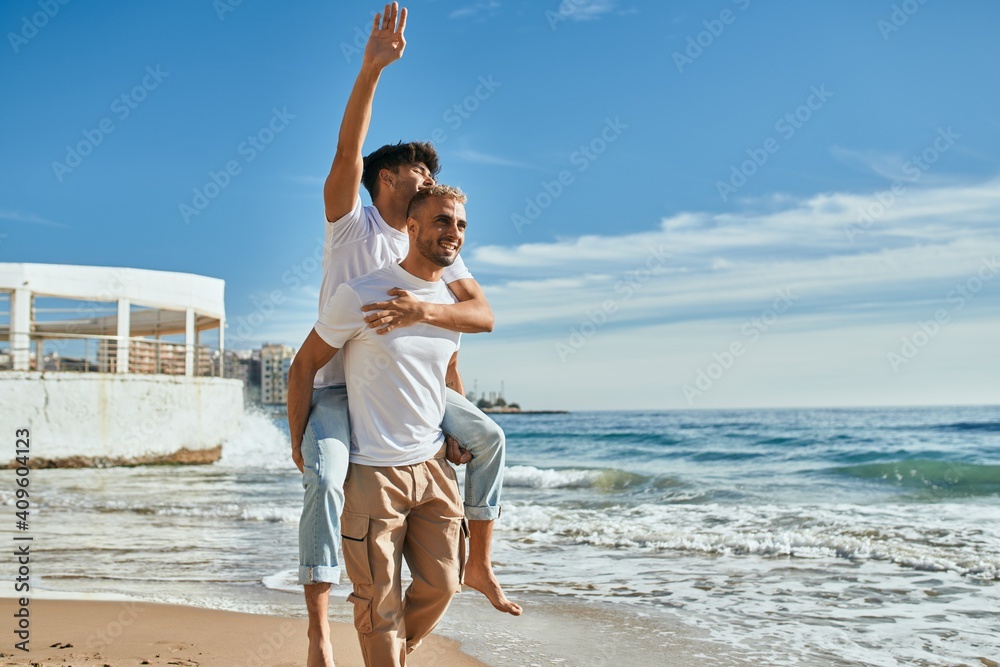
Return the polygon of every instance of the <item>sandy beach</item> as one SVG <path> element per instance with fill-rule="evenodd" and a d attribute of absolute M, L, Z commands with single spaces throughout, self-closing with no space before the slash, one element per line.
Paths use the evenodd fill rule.
<path fill-rule="evenodd" d="M 0 665 L 108 665 L 112 667 L 140 665 L 275 667 L 304 665 L 306 656 L 306 620 L 181 606 L 128 601 L 32 600 L 30 604 L 30 653 L 14 649 L 15 638 L 10 633 L 0 648 Z M 460 652 L 458 642 L 432 635 L 410 658 L 413 666 L 474 667 L 484 665 Z M 362 667 L 363 663 L 354 628 L 347 624 L 333 623 L 333 646 L 338 667 Z M 17 608 L 16 599 L 5 598 L 0 601 L 3 617 L 10 618 Z"/>

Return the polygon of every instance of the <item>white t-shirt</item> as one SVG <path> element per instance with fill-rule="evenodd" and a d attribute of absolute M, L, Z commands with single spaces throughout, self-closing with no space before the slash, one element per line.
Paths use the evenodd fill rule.
<path fill-rule="evenodd" d="M 350 462 L 372 466 L 401 466 L 423 462 L 433 457 L 443 443 L 442 423 L 445 409 L 445 377 L 448 363 L 460 344 L 460 334 L 424 323 L 396 329 L 381 336 L 365 324 L 361 306 L 377 299 L 393 286 L 405 289 L 422 301 L 448 304 L 457 302 L 443 281 L 427 282 L 405 271 L 395 262 L 386 267 L 341 285 L 326 304 L 315 326 L 316 333 L 328 344 L 341 350 L 334 357 L 343 357 L 346 372 L 351 430 Z"/>
<path fill-rule="evenodd" d="M 341 284 L 402 260 L 408 252 L 409 240 L 407 233 L 396 230 L 387 224 L 374 206 L 363 207 L 359 197 L 352 211 L 333 223 L 327 223 L 323 265 L 323 276 L 320 293 L 319 312 L 323 312 L 324 307 Z M 346 384 L 342 356 L 338 355 L 315 374 L 314 388 Z M 443 280 L 446 284 L 472 277 L 460 255 L 451 266 L 444 269 Z M 364 304 L 391 299 L 387 293 L 374 296 Z M 388 289 L 402 285 L 390 285 Z"/>

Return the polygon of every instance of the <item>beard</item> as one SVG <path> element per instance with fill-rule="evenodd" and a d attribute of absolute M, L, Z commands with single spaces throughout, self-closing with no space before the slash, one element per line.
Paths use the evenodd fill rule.
<path fill-rule="evenodd" d="M 417 238 L 417 248 L 421 255 L 438 266 L 443 267 L 447 267 L 452 265 L 458 255 L 458 251 L 452 254 L 446 254 L 438 245 L 438 240 L 423 239 Z"/>

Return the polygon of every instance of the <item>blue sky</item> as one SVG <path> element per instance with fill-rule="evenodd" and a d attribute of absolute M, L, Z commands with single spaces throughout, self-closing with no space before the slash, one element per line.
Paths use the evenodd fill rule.
<path fill-rule="evenodd" d="M 468 191 L 470 228 L 463 255 L 495 306 L 496 331 L 464 339 L 461 367 L 467 384 L 495 390 L 503 379 L 509 398 L 534 408 L 668 408 L 985 403 L 1000 401 L 997 306 L 1000 301 L 1000 94 L 995 84 L 1000 55 L 995 39 L 1000 7 L 986 0 L 822 3 L 739 1 L 653 3 L 609 0 L 439 2 L 410 2 L 406 52 L 382 77 L 366 151 L 395 140 L 436 138 L 444 167 L 440 179 Z M 314 321 L 320 276 L 313 257 L 323 230 L 322 186 L 375 5 L 323 2 L 96 3 L 16 0 L 0 7 L 2 108 L 0 167 L 0 261 L 108 265 L 190 272 L 226 280 L 229 347 L 255 347 L 265 340 L 299 345 Z"/>

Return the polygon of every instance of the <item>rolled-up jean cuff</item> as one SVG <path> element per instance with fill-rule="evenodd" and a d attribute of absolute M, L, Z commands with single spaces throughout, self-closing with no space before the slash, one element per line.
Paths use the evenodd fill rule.
<path fill-rule="evenodd" d="M 298 573 L 298 584 L 305 585 L 324 583 L 338 584 L 340 580 L 340 567 L 336 566 L 332 567 L 328 566 L 299 566 Z"/>
<path fill-rule="evenodd" d="M 501 513 L 501 506 L 491 507 L 490 506 L 478 507 L 465 505 L 465 515 L 468 520 L 475 520 L 492 521 L 498 519 Z"/>

